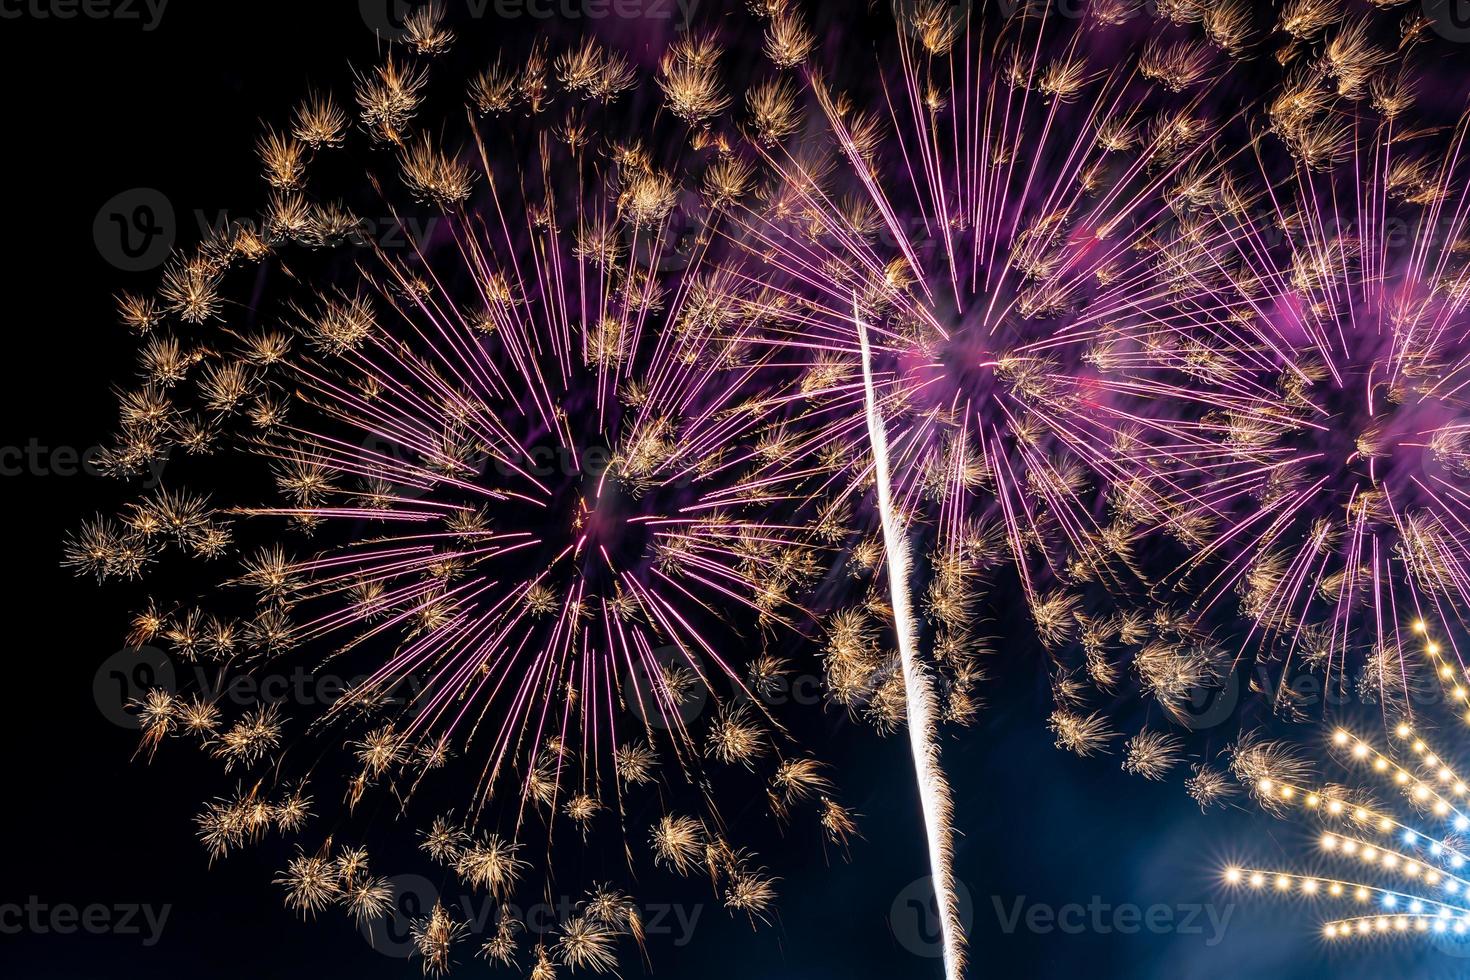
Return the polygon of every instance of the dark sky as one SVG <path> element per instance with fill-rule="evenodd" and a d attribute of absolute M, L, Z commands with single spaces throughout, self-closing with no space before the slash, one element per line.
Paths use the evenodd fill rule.
<path fill-rule="evenodd" d="M 154 187 L 178 208 L 244 206 L 255 166 L 251 149 L 259 115 L 290 105 L 314 77 L 340 78 L 348 57 L 369 54 L 373 40 L 354 2 L 172 0 L 154 29 L 127 18 L 42 19 L 6 0 L 0 33 L 6 127 L 4 260 L 7 357 L 4 446 L 25 449 L 34 461 L 0 483 L 11 515 L 4 622 L 10 626 L 3 716 L 7 799 L 0 811 L 0 906 L 37 899 L 49 907 L 145 904 L 170 910 L 155 944 L 135 934 L 0 934 L 0 976 L 34 978 L 412 976 L 414 966 L 376 951 L 339 918 L 305 927 L 278 903 L 275 853 L 246 851 L 210 872 L 188 820 L 199 797 L 189 768 L 133 761 L 134 736 L 105 719 L 92 689 L 97 668 L 118 648 L 126 597 L 73 579 L 58 568 L 62 532 L 111 497 L 101 480 L 69 473 L 67 449 L 84 449 L 105 437 L 114 408 L 109 386 L 131 369 L 131 346 L 113 320 L 110 297 L 120 286 L 145 283 L 110 266 L 94 241 L 94 218 L 113 195 Z M 1129 978 L 1449 977 L 1470 974 L 1470 961 L 1410 945 L 1323 948 L 1312 911 L 1286 902 L 1245 903 L 1217 887 L 1218 869 L 1229 860 L 1272 860 L 1301 851 L 1306 837 L 1290 825 L 1238 810 L 1201 815 L 1176 782 L 1155 785 L 1121 773 L 1115 757 L 1083 761 L 1056 751 L 1045 729 L 1046 698 L 1030 640 L 1002 635 L 998 647 L 1012 657 L 989 698 L 996 705 L 972 728 L 948 736 L 944 756 L 955 786 L 959 874 L 971 898 L 973 976 Z M 776 924 L 755 932 L 696 891 L 680 897 L 696 915 L 688 944 L 655 935 L 649 944 L 656 975 L 677 979 L 939 977 L 930 921 L 921 914 L 923 847 L 904 741 L 834 722 L 827 729 L 844 797 L 865 819 L 849 863 L 822 849 L 814 835 L 793 831 L 783 847 L 764 847 L 783 895 Z M 1048 906 L 1082 928 L 1028 929 L 1034 905 Z M 1129 928 L 1151 906 L 1157 930 Z M 220 201 L 219 188 L 241 187 L 241 202 Z M 485 975 L 478 961 L 456 975 Z"/>

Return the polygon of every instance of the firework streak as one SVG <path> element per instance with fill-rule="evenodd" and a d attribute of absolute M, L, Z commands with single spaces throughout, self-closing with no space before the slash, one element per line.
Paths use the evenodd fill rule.
<path fill-rule="evenodd" d="M 964 940 L 956 906 L 952 862 L 952 807 L 948 784 L 940 762 L 935 725 L 935 699 L 931 680 L 916 650 L 918 629 L 910 601 L 908 546 L 892 507 L 886 431 L 874 389 L 867 332 L 859 316 L 854 294 L 854 320 L 862 352 L 867 420 L 873 457 L 897 638 L 902 666 L 907 724 L 925 825 L 931 869 L 942 928 L 946 975 L 953 980 L 963 975 L 965 960 Z"/>

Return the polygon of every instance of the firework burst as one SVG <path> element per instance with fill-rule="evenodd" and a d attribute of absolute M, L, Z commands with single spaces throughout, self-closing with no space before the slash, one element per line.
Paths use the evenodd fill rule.
<path fill-rule="evenodd" d="M 1173 241 L 1161 255 L 1178 287 L 1211 299 L 1214 313 L 1173 318 L 1167 330 L 1174 385 L 1193 385 L 1205 410 L 1169 436 L 1167 451 L 1148 458 L 1139 486 L 1163 521 L 1155 527 L 1185 546 L 1186 558 L 1159 578 L 1193 596 L 1198 614 L 1218 623 L 1240 611 L 1248 624 L 1246 645 L 1282 666 L 1279 689 L 1267 692 L 1284 712 L 1294 712 L 1287 680 L 1298 666 L 1324 673 L 1339 691 L 1361 667 L 1365 684 L 1402 710 L 1407 691 L 1396 680 L 1407 638 L 1401 624 L 1420 615 L 1462 624 L 1467 610 L 1465 512 L 1461 491 L 1467 363 L 1465 125 L 1459 109 L 1420 105 L 1415 29 L 1391 46 L 1392 22 L 1345 17 L 1338 4 L 1294 5 L 1277 27 L 1295 40 L 1281 52 L 1282 75 L 1262 102 L 1245 151 L 1223 160 L 1208 181 L 1191 169 L 1181 184 Z M 1326 44 L 1318 56 L 1295 42 L 1320 35 Z M 1304 16 L 1308 7 L 1332 15 L 1320 20 Z"/>
<path fill-rule="evenodd" d="M 1045 8 L 955 10 L 921 2 L 900 11 L 868 72 L 821 64 L 816 53 L 751 88 L 750 137 L 782 184 L 764 206 L 731 208 L 740 243 L 758 255 L 781 305 L 752 343 L 767 346 L 800 373 L 806 426 L 767 470 L 772 491 L 824 503 L 849 570 L 866 577 L 884 560 L 872 523 L 874 466 L 867 439 L 861 349 L 851 325 L 853 294 L 870 335 L 875 386 L 889 435 L 894 515 L 910 532 L 921 569 L 921 609 L 947 721 L 968 722 L 979 708 L 981 595 L 991 568 L 1011 567 L 1044 647 L 1056 654 L 1059 709 L 1075 698 L 1078 674 L 1106 692 L 1121 679 L 1120 648 L 1152 644 L 1154 665 L 1204 685 L 1218 681 L 1223 658 L 1175 611 L 1124 618 L 1122 608 L 1151 603 L 1137 551 L 1140 539 L 1179 512 L 1146 479 L 1198 439 L 1193 430 L 1222 400 L 1180 376 L 1179 324 L 1228 322 L 1238 295 L 1197 289 L 1177 266 L 1196 194 L 1228 192 L 1228 138 L 1242 126 L 1242 113 L 1220 96 L 1245 42 L 1242 27 L 1213 16 L 1203 39 L 1186 23 L 1128 15 L 1101 3 L 1070 19 Z M 901 672 L 873 637 L 890 612 L 876 594 L 829 623 L 828 672 L 834 698 L 890 730 L 902 722 Z M 1176 685 L 1149 688 L 1168 708 L 1178 706 Z M 1061 657 L 1074 644 L 1085 648 L 1082 658 Z"/>
<path fill-rule="evenodd" d="M 727 840 L 711 781 L 717 770 L 751 771 L 783 821 L 810 802 L 832 840 L 845 844 L 855 829 L 816 760 L 800 757 L 749 685 L 773 684 L 785 668 L 761 643 L 806 621 L 799 597 L 820 571 L 824 546 L 806 522 L 774 518 L 756 472 L 799 410 L 743 336 L 764 314 L 717 229 L 755 174 L 709 121 L 724 104 L 712 41 L 680 41 L 660 68 L 657 102 L 625 58 L 587 38 L 557 53 L 544 43 L 470 78 L 467 117 L 432 120 L 431 92 L 455 38 L 428 7 L 397 51 L 355 79 L 356 131 L 337 97 L 315 92 L 298 108 L 291 131 L 268 129 L 258 148 L 272 200 L 258 225 L 238 223 L 170 266 L 156 300 L 124 298 L 123 320 L 144 335 L 141 386 L 123 394 L 123 433 L 107 462 L 123 475 L 169 451 L 225 458 L 209 494 L 163 489 L 81 529 L 67 544 L 68 564 L 100 579 L 164 575 L 175 554 L 239 567 L 203 605 L 154 602 L 134 619 L 133 643 L 159 642 L 222 680 L 308 661 L 311 672 L 355 678 L 342 696 L 310 713 L 260 705 L 233 717 L 214 692 L 149 691 L 137 707 L 149 754 L 168 738 L 192 738 L 245 781 L 199 816 L 200 836 L 214 858 L 273 832 L 299 837 L 314 811 L 307 783 L 343 800 L 347 817 L 379 798 L 406 809 L 423 796 L 452 807 L 423 831 L 419 849 L 473 890 L 504 902 L 541 867 L 550 881 L 554 841 L 621 839 L 630 869 L 635 859 L 630 824 L 681 790 L 701 816 L 678 818 L 647 855 L 681 873 L 707 871 L 732 912 L 768 919 L 778 880 Z M 337 905 L 360 921 L 392 906 L 391 885 L 368 873 L 366 851 L 327 841 L 295 857 L 279 878 L 288 906 L 310 916 Z M 536 969 L 612 969 L 619 938 L 642 939 L 637 923 L 601 893 L 529 953 Z M 425 972 L 446 971 L 467 928 L 440 904 L 412 930 Z M 247 456 L 281 499 L 271 505 L 227 503 L 245 470 Z M 366 207 L 420 233 L 398 248 L 362 234 Z M 363 161 L 365 177 L 329 196 L 325 154 Z M 509 965 L 517 944 L 513 922 L 487 939 L 485 957 Z M 245 306 L 230 298 L 244 266 L 271 289 Z"/>

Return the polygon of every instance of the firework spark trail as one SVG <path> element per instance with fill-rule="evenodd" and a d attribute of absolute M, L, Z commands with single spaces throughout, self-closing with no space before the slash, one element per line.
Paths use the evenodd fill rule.
<path fill-rule="evenodd" d="M 1336 138 L 1345 163 L 1340 172 L 1299 158 L 1281 174 L 1276 158 L 1258 148 L 1247 181 L 1260 186 L 1268 204 L 1265 220 L 1243 214 L 1218 251 L 1225 266 L 1239 265 L 1264 288 L 1237 329 L 1210 343 L 1225 366 L 1207 385 L 1223 398 L 1226 386 L 1255 373 L 1278 391 L 1227 410 L 1223 454 L 1212 450 L 1192 476 L 1179 474 L 1185 493 L 1222 523 L 1215 540 L 1202 543 L 1179 569 L 1190 574 L 1209 563 L 1215 570 L 1199 593 L 1204 611 L 1238 600 L 1254 622 L 1245 643 L 1326 669 L 1340 683 L 1363 650 L 1369 667 L 1387 677 L 1400 640 L 1391 607 L 1435 608 L 1447 619 L 1465 620 L 1463 503 L 1435 486 L 1464 468 L 1461 432 L 1465 354 L 1465 269 L 1457 258 L 1467 200 L 1456 180 L 1464 123 L 1456 123 L 1437 163 L 1429 156 L 1402 173 L 1389 163 L 1395 113 L 1386 111 L 1377 128 Z M 1275 107 L 1274 133 L 1299 155 L 1300 126 L 1279 108 Z M 1287 249 L 1271 244 L 1269 222 L 1287 225 L 1296 213 L 1303 221 L 1287 235 Z M 1378 233 L 1387 216 L 1413 230 L 1399 243 Z"/>
<path fill-rule="evenodd" d="M 1237 749 L 1232 767 L 1265 809 L 1283 814 L 1296 807 L 1319 818 L 1327 827 L 1318 840 L 1324 861 L 1351 862 L 1357 866 L 1338 875 L 1231 866 L 1224 873 L 1226 883 L 1262 890 L 1320 900 L 1356 901 L 1361 906 L 1375 901 L 1381 908 L 1330 918 L 1322 923 L 1326 939 L 1413 932 L 1465 935 L 1470 928 L 1470 909 L 1463 898 L 1470 890 L 1463 868 L 1467 859 L 1460 833 L 1470 822 L 1463 804 L 1467 786 L 1452 767 L 1406 722 L 1392 730 L 1400 746 L 1384 750 L 1342 728 L 1333 732 L 1332 747 L 1353 764 L 1371 769 L 1377 780 L 1392 785 L 1410 802 L 1411 816 L 1375 803 L 1367 785 L 1319 784 L 1311 779 L 1310 770 L 1278 743 L 1244 740 Z"/>
<path fill-rule="evenodd" d="M 888 562 L 891 600 L 904 683 L 908 732 L 924 819 L 931 872 L 940 913 L 946 977 L 957 980 L 965 974 L 965 940 L 958 917 L 954 890 L 952 828 L 952 803 L 948 783 L 941 766 L 935 726 L 936 706 L 932 680 L 918 658 L 916 648 L 918 628 L 908 593 L 909 569 L 908 547 L 892 504 L 885 428 L 874 385 L 867 331 L 859 315 L 857 292 L 853 292 L 854 320 L 862 355 L 867 424 L 871 443 L 884 543 Z"/>

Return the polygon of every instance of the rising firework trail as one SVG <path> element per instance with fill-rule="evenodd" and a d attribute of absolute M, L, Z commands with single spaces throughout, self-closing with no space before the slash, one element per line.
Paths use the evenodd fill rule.
<path fill-rule="evenodd" d="M 909 551 L 903 528 L 893 506 L 885 426 L 875 389 L 867 330 L 860 317 L 857 297 L 854 293 L 854 321 L 862 354 L 867 423 L 871 446 L 888 571 L 892 607 L 903 678 L 908 732 L 923 815 L 933 884 L 940 913 L 946 977 L 957 980 L 965 974 L 965 940 L 958 917 L 954 890 L 952 829 L 952 803 L 948 783 L 940 763 L 936 726 L 936 700 L 931 678 L 917 655 L 918 626 L 909 594 Z"/>

